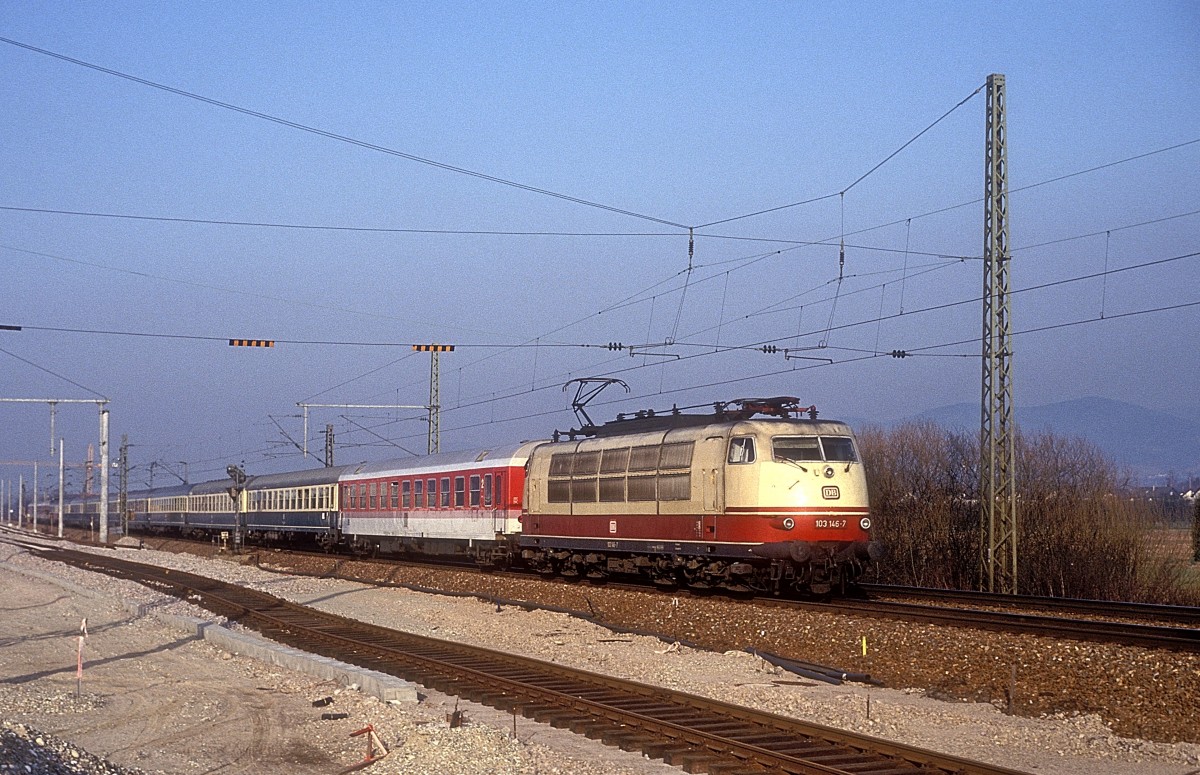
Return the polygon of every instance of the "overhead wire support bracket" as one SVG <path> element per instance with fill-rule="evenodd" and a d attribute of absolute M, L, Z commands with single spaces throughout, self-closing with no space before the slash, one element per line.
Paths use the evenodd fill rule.
<path fill-rule="evenodd" d="M 309 408 L 373 409 L 420 409 L 431 411 L 431 405 L 368 404 L 324 403 L 297 402 L 296 405 L 303 409 L 303 445 L 298 445 L 288 436 L 288 440 L 301 451 L 306 460 L 309 456 L 308 446 L 309 414 Z"/>
<path fill-rule="evenodd" d="M 625 348 L 629 350 L 630 357 L 634 357 L 637 355 L 675 359 L 681 359 L 679 354 L 649 351 L 649 348 L 666 347 L 672 347 L 675 343 L 672 338 L 660 343 L 650 343 L 638 345 L 626 345 Z"/>
<path fill-rule="evenodd" d="M 753 349 L 769 355 L 783 353 L 785 360 L 796 360 L 801 359 L 825 362 L 830 364 L 834 363 L 833 359 L 822 357 L 796 355 L 792 353 L 824 348 L 823 346 L 814 348 L 810 347 L 802 348 L 782 348 L 776 345 L 767 344 Z"/>
<path fill-rule="evenodd" d="M 834 360 L 830 358 L 813 356 L 807 356 L 792 354 L 796 352 L 806 351 L 815 348 L 784 348 L 783 353 L 786 360 L 810 360 L 833 364 Z"/>

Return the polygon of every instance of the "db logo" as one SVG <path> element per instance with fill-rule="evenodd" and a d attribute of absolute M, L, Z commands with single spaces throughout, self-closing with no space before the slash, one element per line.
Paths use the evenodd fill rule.
<path fill-rule="evenodd" d="M 840 490 L 838 486 L 829 485 L 822 487 L 822 495 L 824 499 L 831 500 L 840 498 Z"/>

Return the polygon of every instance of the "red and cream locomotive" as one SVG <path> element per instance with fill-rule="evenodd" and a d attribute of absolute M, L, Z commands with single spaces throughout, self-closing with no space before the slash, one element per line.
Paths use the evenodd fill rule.
<path fill-rule="evenodd" d="M 850 428 L 842 423 L 803 417 L 795 399 L 779 398 L 718 404 L 713 414 L 644 414 L 600 426 L 592 438 L 539 445 L 531 451 L 523 528 L 519 538 L 524 562 L 546 572 L 602 578 L 615 573 L 645 575 L 658 584 L 778 592 L 790 589 L 819 593 L 846 588 L 883 549 L 871 540 L 866 478 Z"/>

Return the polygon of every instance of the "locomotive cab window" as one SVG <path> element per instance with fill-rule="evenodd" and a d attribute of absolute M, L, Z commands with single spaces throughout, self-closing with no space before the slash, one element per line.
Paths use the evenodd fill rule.
<path fill-rule="evenodd" d="M 851 437 L 838 437 L 822 436 L 821 441 L 826 461 L 853 462 L 857 461 L 856 451 Z"/>
<path fill-rule="evenodd" d="M 853 441 L 850 437 L 816 436 L 797 436 L 795 437 L 776 437 L 772 440 L 774 460 L 781 461 L 808 462 L 812 461 L 847 462 L 856 462 L 857 458 Z"/>
<path fill-rule="evenodd" d="M 732 464 L 739 464 L 752 463 L 756 460 L 754 439 L 751 437 L 736 437 L 731 439 L 729 450 L 728 462 Z"/>
<path fill-rule="evenodd" d="M 773 450 L 773 456 L 776 461 L 794 461 L 798 462 L 819 461 L 823 460 L 819 438 L 815 436 L 798 436 L 794 437 L 776 437 L 772 440 Z"/>

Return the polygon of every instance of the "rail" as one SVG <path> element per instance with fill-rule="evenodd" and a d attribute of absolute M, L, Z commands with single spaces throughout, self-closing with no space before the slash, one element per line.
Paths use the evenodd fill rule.
<path fill-rule="evenodd" d="M 46 547 L 44 557 L 141 583 L 193 602 L 285 644 L 397 676 L 446 692 L 563 728 L 697 772 L 822 774 L 863 773 L 870 775 L 1014 775 L 1016 771 L 770 714 L 707 698 L 592 673 L 511 654 L 389 630 L 284 601 L 270 595 L 196 575 L 139 564 L 110 555 Z"/>

